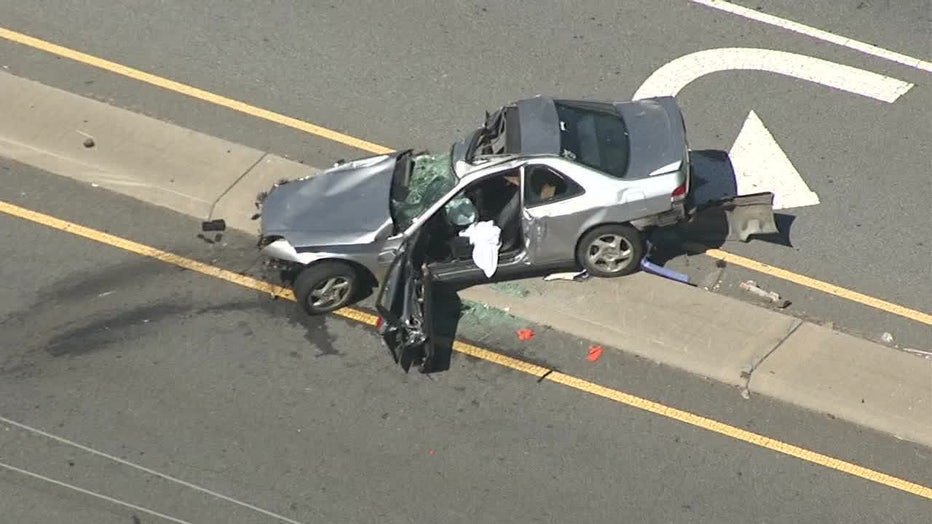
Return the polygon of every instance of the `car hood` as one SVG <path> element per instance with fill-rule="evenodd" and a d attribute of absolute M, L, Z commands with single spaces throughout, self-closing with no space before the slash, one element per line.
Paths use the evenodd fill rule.
<path fill-rule="evenodd" d="M 312 176 L 283 182 L 273 187 L 266 196 L 260 197 L 261 233 L 263 237 L 282 237 L 298 248 L 304 247 L 370 244 L 391 230 L 392 224 L 389 200 L 394 170 L 399 153 L 370 157 L 339 165 Z"/>
<path fill-rule="evenodd" d="M 673 171 L 678 168 L 680 162 L 687 160 L 688 151 L 683 117 L 672 97 L 659 97 L 615 104 L 616 108 L 624 120 L 629 132 L 630 150 L 627 177 L 637 179 Z"/>

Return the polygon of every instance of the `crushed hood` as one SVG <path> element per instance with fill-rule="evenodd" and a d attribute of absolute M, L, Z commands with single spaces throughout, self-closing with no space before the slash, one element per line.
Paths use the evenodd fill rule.
<path fill-rule="evenodd" d="M 384 231 L 391 229 L 392 225 L 389 203 L 393 174 L 399 153 L 370 157 L 339 165 L 312 176 L 285 182 L 272 188 L 261 203 L 261 236 L 281 236 L 297 247 L 365 244 L 374 242 Z"/>

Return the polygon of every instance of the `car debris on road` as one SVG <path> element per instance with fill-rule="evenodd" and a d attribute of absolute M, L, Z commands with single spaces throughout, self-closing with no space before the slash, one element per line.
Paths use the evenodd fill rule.
<path fill-rule="evenodd" d="M 680 281 L 678 273 L 663 270 L 646 259 L 646 239 L 654 229 L 685 223 L 710 210 L 724 216 L 734 237 L 746 242 L 751 235 L 777 233 L 773 212 L 773 194 L 731 195 L 706 202 L 698 200 L 693 185 L 684 117 L 672 96 L 621 102 L 599 102 L 535 96 L 506 104 L 485 118 L 484 124 L 443 154 L 431 154 L 408 149 L 337 164 L 316 175 L 280 182 L 256 197 L 257 216 L 261 221 L 258 247 L 275 265 L 292 274 L 295 297 L 309 315 L 323 314 L 358 301 L 362 288 L 378 286 L 379 333 L 405 371 L 415 362 L 422 371 L 429 370 L 432 357 L 431 288 L 435 283 L 470 284 L 528 276 L 541 271 L 575 269 L 593 277 L 610 278 L 628 275 L 640 267 Z"/>
<path fill-rule="evenodd" d="M 575 272 L 563 272 L 553 273 L 546 276 L 542 279 L 546 281 L 561 280 L 574 281 L 579 282 L 587 280 L 591 277 L 586 270 Z"/>
<path fill-rule="evenodd" d="M 767 291 L 759 287 L 755 281 L 749 280 L 739 284 L 740 288 L 754 295 L 771 302 L 779 308 L 785 308 L 791 305 L 789 301 L 781 297 L 778 293 L 771 291 Z"/>

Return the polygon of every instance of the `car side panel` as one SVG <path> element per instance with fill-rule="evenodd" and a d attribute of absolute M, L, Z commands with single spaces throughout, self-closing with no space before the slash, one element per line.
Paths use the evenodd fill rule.
<path fill-rule="evenodd" d="M 574 260 L 577 240 L 588 230 L 599 225 L 609 223 L 629 223 L 645 217 L 666 212 L 671 209 L 670 196 L 675 186 L 672 181 L 660 176 L 645 180 L 627 181 L 613 178 L 559 158 L 541 158 L 534 163 L 546 164 L 579 184 L 585 191 L 582 195 L 553 203 L 534 206 L 526 209 L 526 229 L 530 235 L 530 256 L 534 264 L 545 264 Z"/>

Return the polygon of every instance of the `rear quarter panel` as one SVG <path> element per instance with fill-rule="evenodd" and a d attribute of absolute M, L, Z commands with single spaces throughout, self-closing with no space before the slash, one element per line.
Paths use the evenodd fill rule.
<path fill-rule="evenodd" d="M 604 224 L 630 222 L 653 215 L 663 213 L 671 209 L 670 195 L 679 182 L 676 174 L 661 175 L 645 179 L 629 181 L 614 178 L 591 170 L 560 158 L 545 158 L 533 163 L 547 165 L 571 178 L 584 189 L 584 194 L 562 201 L 526 208 L 525 229 L 529 234 L 529 250 L 534 264 L 540 264 L 574 260 L 577 240 L 591 228 Z"/>

